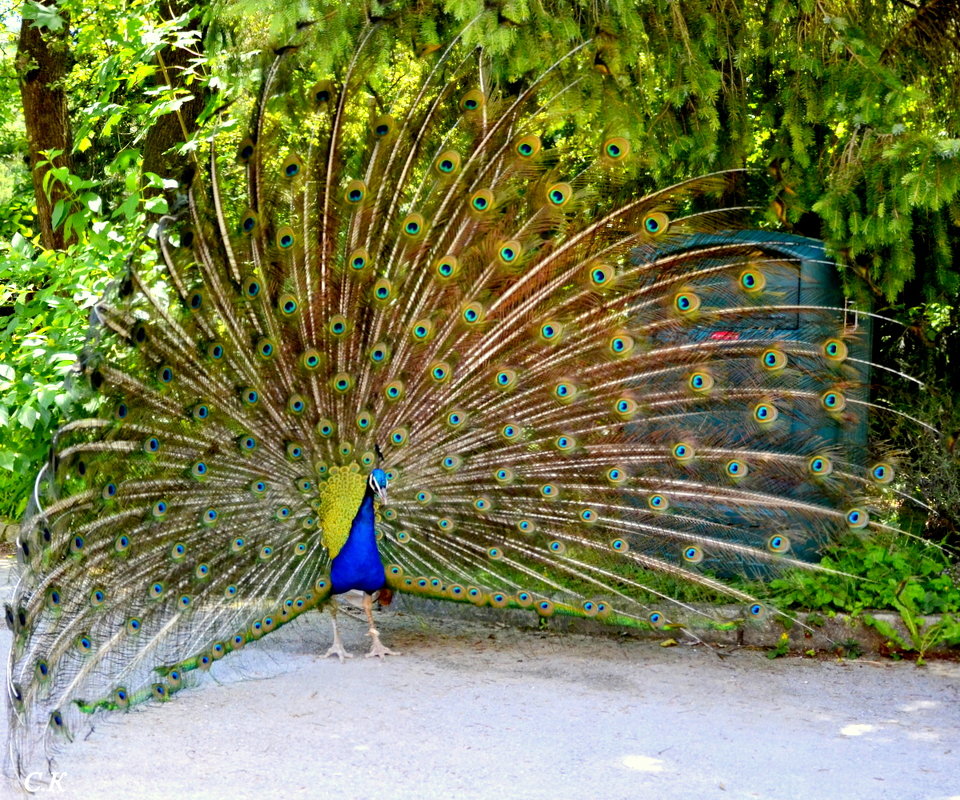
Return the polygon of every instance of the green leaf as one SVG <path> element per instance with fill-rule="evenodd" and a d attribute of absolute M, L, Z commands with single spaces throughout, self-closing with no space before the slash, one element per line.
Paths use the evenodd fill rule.
<path fill-rule="evenodd" d="M 53 32 L 57 32 L 64 29 L 65 21 L 58 13 L 56 6 L 44 6 L 34 0 L 27 0 L 21 12 L 23 19 L 32 21 L 32 27 L 49 30 Z"/>

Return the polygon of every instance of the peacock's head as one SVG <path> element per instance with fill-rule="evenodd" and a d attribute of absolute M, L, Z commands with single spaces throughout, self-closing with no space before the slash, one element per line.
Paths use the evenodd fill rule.
<path fill-rule="evenodd" d="M 387 495 L 386 491 L 388 479 L 385 471 L 379 468 L 372 470 L 368 478 L 368 486 L 382 503 L 387 503 Z"/>

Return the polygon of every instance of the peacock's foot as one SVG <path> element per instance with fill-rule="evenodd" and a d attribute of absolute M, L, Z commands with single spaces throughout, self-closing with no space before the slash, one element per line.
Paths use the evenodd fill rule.
<path fill-rule="evenodd" d="M 324 655 L 324 658 L 335 656 L 339 658 L 340 663 L 343 663 L 345 658 L 354 658 L 353 654 L 347 651 L 338 637 L 337 637 L 332 645 L 328 649 Z"/>
<path fill-rule="evenodd" d="M 386 647 L 380 640 L 378 631 L 372 628 L 367 632 L 373 641 L 371 649 L 366 655 L 365 658 L 377 657 L 382 659 L 388 655 L 395 656 L 401 655 L 401 653 L 392 650 Z"/>

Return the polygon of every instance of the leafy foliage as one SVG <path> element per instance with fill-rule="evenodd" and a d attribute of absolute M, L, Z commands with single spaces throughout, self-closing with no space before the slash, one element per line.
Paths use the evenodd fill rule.
<path fill-rule="evenodd" d="M 822 239 L 844 268 L 846 290 L 863 304 L 908 323 L 876 325 L 876 360 L 929 383 L 925 393 L 887 373 L 876 376 L 897 409 L 942 423 L 946 438 L 917 439 L 915 427 L 881 414 L 876 432 L 919 468 L 904 492 L 917 492 L 930 503 L 938 538 L 955 533 L 960 411 L 954 398 L 960 386 L 955 352 L 960 352 L 960 263 L 955 257 L 960 239 L 960 49 L 950 46 L 960 16 L 955 3 L 936 0 L 918 4 L 845 0 L 644 0 L 640 2 L 569 0 L 420 0 L 278 3 L 247 0 L 194 7 L 179 16 L 152 0 L 131 6 L 111 0 L 92 7 L 66 0 L 56 4 L 27 3 L 23 23 L 52 29 L 70 20 L 73 67 L 69 80 L 74 144 L 73 171 L 52 169 L 49 179 L 67 187 L 70 201 L 57 204 L 53 220 L 76 236 L 65 253 L 40 249 L 29 175 L 20 160 L 26 141 L 14 81 L 0 82 L 0 364 L 0 516 L 18 517 L 52 432 L 73 401 L 61 384 L 83 342 L 89 305 L 137 248 L 150 259 L 144 229 L 176 194 L 176 176 L 141 174 L 144 144 L 157 121 L 180 113 L 193 94 L 206 98 L 201 122 L 222 118 L 250 73 L 256 51 L 287 44 L 305 21 L 321 32 L 321 47 L 297 55 L 307 73 L 338 72 L 355 51 L 357 22 L 372 17 L 395 32 L 396 43 L 369 66 L 371 104 L 388 110 L 391 87 L 412 59 L 447 44 L 453 30 L 470 21 L 464 37 L 494 56 L 491 79 L 510 91 L 576 46 L 588 48 L 595 69 L 575 72 L 562 68 L 540 90 L 546 95 L 562 90 L 568 109 L 600 131 L 627 135 L 633 144 L 635 177 L 648 188 L 714 169 L 751 167 L 732 199 L 766 208 L 765 223 Z M 806 574 L 783 598 L 817 607 L 843 609 L 910 601 L 919 609 L 957 605 L 922 555 L 896 557 L 881 543 L 849 551 L 844 560 L 862 558 L 868 582 L 824 581 Z M 2 57 L 7 73 L 25 69 L 12 55 L 15 33 L 8 31 Z M 174 82 L 165 66 L 172 49 L 188 55 Z M 902 580 L 921 582 L 924 598 L 893 591 Z"/>

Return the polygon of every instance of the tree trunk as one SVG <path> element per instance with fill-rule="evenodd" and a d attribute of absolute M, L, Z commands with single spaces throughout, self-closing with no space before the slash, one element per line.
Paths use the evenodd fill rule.
<path fill-rule="evenodd" d="M 41 151 L 59 150 L 63 152 L 52 161 L 56 167 L 71 167 L 72 140 L 67 96 L 63 84 L 71 66 L 68 19 L 59 32 L 35 27 L 32 20 L 22 19 L 17 54 L 17 67 L 21 81 L 21 92 L 28 146 L 28 155 L 37 207 L 41 239 L 44 248 L 62 250 L 68 244 L 62 224 L 54 228 L 52 219 L 53 211 L 58 201 L 70 202 L 69 191 L 61 184 L 52 180 L 46 193 L 43 188 L 43 178 L 49 168 L 38 164 L 46 160 Z M 60 11 L 60 16 L 65 18 L 65 12 Z"/>
<path fill-rule="evenodd" d="M 156 85 L 168 85 L 176 88 L 186 87 L 193 94 L 192 99 L 182 105 L 177 112 L 165 114 L 156 121 L 147 133 L 144 144 L 142 168 L 143 172 L 151 172 L 161 176 L 179 179 L 185 163 L 167 151 L 181 142 L 196 128 L 196 121 L 206 102 L 206 93 L 198 83 L 185 87 L 184 72 L 189 66 L 194 54 L 182 48 L 165 47 L 158 53 L 157 62 L 159 69 L 155 79 Z M 160 14 L 171 20 L 184 12 L 186 4 L 181 0 L 176 0 L 168 4 L 160 4 Z"/>

